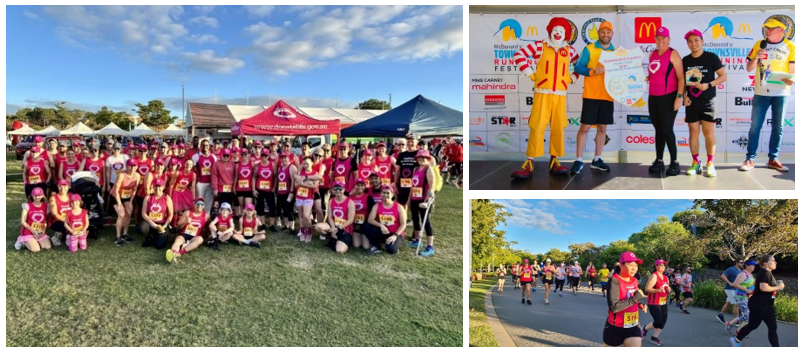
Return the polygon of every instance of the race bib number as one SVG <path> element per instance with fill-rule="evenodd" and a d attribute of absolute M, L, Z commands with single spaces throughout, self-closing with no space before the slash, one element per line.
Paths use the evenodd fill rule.
<path fill-rule="evenodd" d="M 392 215 L 380 215 L 379 218 L 380 223 L 387 226 L 392 225 L 394 224 L 395 220 L 394 216 Z"/>
<path fill-rule="evenodd" d="M 345 184 L 346 182 L 346 180 L 344 176 L 336 176 L 334 180 L 336 182 L 340 182 Z"/>
<path fill-rule="evenodd" d="M 354 218 L 354 223 L 357 224 L 363 224 L 365 219 L 365 216 L 361 214 L 356 214 Z"/>
<path fill-rule="evenodd" d="M 197 235 L 198 231 L 198 227 L 192 225 L 188 225 L 185 231 L 186 234 L 195 235 L 193 236 Z"/>
<path fill-rule="evenodd" d="M 148 215 L 151 220 L 156 221 L 162 221 L 163 219 L 163 214 L 160 212 L 150 212 L 149 215 Z"/>
<path fill-rule="evenodd" d="M 126 199 L 130 198 L 132 194 L 132 190 L 128 189 L 123 189 L 120 194 L 122 199 Z"/>
<path fill-rule="evenodd" d="M 45 230 L 45 224 L 40 222 L 41 223 L 37 223 L 35 222 L 30 225 L 31 229 L 32 229 L 37 232 L 41 232 Z"/>
<path fill-rule="evenodd" d="M 660 297 L 658 301 L 658 304 L 661 305 L 665 305 L 667 302 L 667 298 L 666 296 L 664 297 Z"/>
<path fill-rule="evenodd" d="M 300 197 L 308 197 L 309 190 L 308 189 L 304 187 L 300 187 L 298 190 L 297 195 Z"/>
<path fill-rule="evenodd" d="M 408 178 L 402 178 L 400 181 L 400 186 L 404 188 L 408 188 L 412 187 L 412 179 Z"/>
<path fill-rule="evenodd" d="M 243 232 L 244 236 L 248 236 L 249 237 L 253 236 L 254 232 L 253 228 L 249 227 L 247 227 L 243 229 Z"/>
<path fill-rule="evenodd" d="M 382 178 L 381 181 L 382 184 L 390 184 L 391 181 L 390 178 Z"/>
<path fill-rule="evenodd" d="M 522 277 L 524 279 L 530 279 L 531 275 L 531 274 L 527 272 L 523 274 Z"/>
<path fill-rule="evenodd" d="M 207 167 L 202 167 L 201 170 L 201 175 L 211 175 L 211 168 Z"/>
<path fill-rule="evenodd" d="M 287 189 L 287 183 L 285 182 L 279 182 L 278 185 L 278 189 L 282 191 L 286 191 Z"/>
<path fill-rule="evenodd" d="M 624 315 L 624 323 L 623 327 L 626 328 L 630 328 L 638 325 L 638 312 L 625 312 Z"/>
<path fill-rule="evenodd" d="M 332 219 L 334 220 L 336 226 L 338 227 L 342 227 L 345 224 L 346 220 L 342 218 L 341 218 L 336 217 Z"/>
<path fill-rule="evenodd" d="M 33 175 L 35 176 L 29 176 L 29 183 L 32 184 L 36 184 L 41 183 L 41 180 L 39 176 L 37 175 Z"/>
<path fill-rule="evenodd" d="M 545 275 L 545 279 L 548 280 L 552 280 L 552 274 L 550 273 L 546 273 Z"/>
<path fill-rule="evenodd" d="M 413 187 L 411 191 L 412 197 L 417 198 L 422 198 L 423 196 L 423 189 L 420 187 Z"/>
<path fill-rule="evenodd" d="M 269 181 L 260 181 L 259 185 L 259 189 L 266 190 L 270 190 L 271 188 L 271 182 Z"/>
<path fill-rule="evenodd" d="M 222 186 L 222 192 L 227 193 L 233 192 L 232 191 L 232 185 L 227 185 L 229 184 Z"/>
<path fill-rule="evenodd" d="M 241 188 L 248 188 L 249 186 L 249 181 L 247 180 L 238 180 L 238 187 Z"/>

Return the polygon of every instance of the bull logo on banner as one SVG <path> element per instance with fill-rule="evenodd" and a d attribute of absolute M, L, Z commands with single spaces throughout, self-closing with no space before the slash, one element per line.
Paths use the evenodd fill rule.
<path fill-rule="evenodd" d="M 628 50 L 622 47 L 618 47 L 615 51 L 604 51 L 601 53 L 599 63 L 605 67 L 605 71 L 604 84 L 608 93 L 615 101 L 628 106 L 636 105 L 640 100 L 645 89 L 645 75 L 642 65 L 643 52 L 640 48 L 636 48 Z"/>

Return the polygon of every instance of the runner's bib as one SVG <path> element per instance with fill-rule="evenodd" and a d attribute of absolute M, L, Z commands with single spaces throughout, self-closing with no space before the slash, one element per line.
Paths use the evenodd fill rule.
<path fill-rule="evenodd" d="M 201 175 L 211 175 L 211 168 L 207 167 L 201 167 Z"/>
<path fill-rule="evenodd" d="M 186 234 L 189 234 L 194 236 L 197 235 L 198 229 L 199 228 L 192 225 L 188 225 L 185 231 Z"/>
<path fill-rule="evenodd" d="M 336 182 L 340 182 L 345 184 L 345 180 L 346 181 L 344 176 L 336 176 L 335 179 Z"/>
<path fill-rule="evenodd" d="M 391 181 L 390 178 L 382 178 L 381 181 L 382 184 L 390 184 Z"/>
<path fill-rule="evenodd" d="M 232 191 L 232 185 L 227 184 L 222 186 L 222 192 L 227 193 L 233 192 Z"/>
<path fill-rule="evenodd" d="M 271 182 L 269 181 L 260 181 L 259 188 L 259 189 L 264 190 L 270 190 L 271 188 Z"/>
<path fill-rule="evenodd" d="M 287 183 L 285 182 L 280 181 L 278 184 L 278 189 L 283 191 L 286 190 L 287 190 Z"/>
<path fill-rule="evenodd" d="M 248 188 L 249 186 L 249 181 L 247 180 L 238 180 L 238 187 L 241 188 Z"/>
<path fill-rule="evenodd" d="M 253 229 L 249 227 L 247 227 L 243 229 L 243 232 L 244 236 L 253 236 Z"/>
<path fill-rule="evenodd" d="M 361 214 L 356 214 L 354 218 L 354 223 L 357 224 L 363 224 L 365 219 L 365 216 Z"/>
<path fill-rule="evenodd" d="M 624 314 L 624 323 L 623 328 L 631 328 L 638 325 L 638 312 L 627 312 L 625 313 Z"/>
<path fill-rule="evenodd" d="M 132 190 L 130 189 L 123 189 L 120 194 L 122 199 L 126 199 L 130 198 L 132 194 Z"/>
<path fill-rule="evenodd" d="M 420 187 L 413 187 L 411 190 L 412 197 L 417 198 L 422 198 L 423 196 L 423 189 Z"/>
<path fill-rule="evenodd" d="M 548 280 L 552 280 L 552 273 L 545 273 L 545 279 Z"/>
<path fill-rule="evenodd" d="M 380 215 L 379 218 L 380 223 L 387 226 L 392 225 L 394 224 L 395 220 L 394 216 L 392 215 Z"/>
<path fill-rule="evenodd" d="M 163 214 L 160 212 L 150 212 L 148 216 L 153 221 L 162 221 L 163 219 Z"/>
<path fill-rule="evenodd" d="M 412 179 L 408 178 L 402 178 L 400 181 L 400 186 L 403 188 L 408 188 L 412 187 Z"/>
<path fill-rule="evenodd" d="M 308 189 L 304 187 L 300 187 L 298 190 L 297 195 L 298 197 L 302 197 L 304 198 L 308 197 L 309 190 Z"/>
<path fill-rule="evenodd" d="M 32 229 L 37 232 L 41 232 L 45 230 L 45 224 L 40 222 L 39 223 L 35 222 L 31 224 L 30 225 L 31 229 Z"/>
<path fill-rule="evenodd" d="M 346 220 L 342 218 L 334 217 L 333 219 L 337 227 L 341 227 L 345 224 Z"/>
<path fill-rule="evenodd" d="M 41 182 L 41 180 L 39 176 L 37 175 L 32 175 L 34 176 L 29 176 L 28 179 L 30 184 L 37 184 Z"/>
<path fill-rule="evenodd" d="M 665 305 L 667 302 L 667 298 L 666 296 L 664 297 L 660 297 L 658 301 L 658 303 L 661 307 L 661 305 Z"/>

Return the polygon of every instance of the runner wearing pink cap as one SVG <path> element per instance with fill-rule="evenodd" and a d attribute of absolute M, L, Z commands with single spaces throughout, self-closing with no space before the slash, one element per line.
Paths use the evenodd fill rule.
<path fill-rule="evenodd" d="M 653 322 L 642 328 L 641 336 L 643 341 L 648 331 L 652 329 L 654 330 L 653 334 L 650 339 L 650 342 L 658 346 L 663 345 L 658 336 L 662 331 L 667 321 L 668 311 L 667 299 L 670 291 L 670 283 L 668 277 L 664 274 L 667 264 L 663 259 L 657 259 L 654 264 L 654 271 L 651 275 L 646 285 L 645 289 L 648 294 L 648 309 L 653 319 Z"/>
<path fill-rule="evenodd" d="M 170 175 L 168 182 L 168 188 L 167 192 L 173 203 L 174 217 L 171 223 L 175 229 L 177 226 L 178 218 L 183 215 L 185 211 L 193 209 L 193 203 L 196 198 L 196 192 L 197 176 L 194 170 L 194 165 L 193 160 L 186 160 L 183 167 Z"/>
<path fill-rule="evenodd" d="M 227 148 L 220 150 L 221 160 L 216 161 L 212 166 L 211 182 L 214 196 L 215 196 L 218 204 L 227 203 L 237 206 L 237 200 L 234 189 L 235 177 L 235 166 L 231 159 L 231 150 Z"/>
<path fill-rule="evenodd" d="M 44 202 L 45 198 L 44 188 L 38 187 L 32 189 L 30 202 L 26 202 L 22 204 L 21 223 L 20 234 L 15 244 L 15 249 L 20 250 L 24 245 L 30 252 L 37 252 L 43 249 L 51 249 L 51 242 L 45 233 L 48 226 L 48 205 Z"/>
<path fill-rule="evenodd" d="M 47 187 L 47 181 L 50 179 L 51 173 L 48 162 L 42 157 L 42 150 L 37 145 L 31 148 L 29 157 L 28 157 L 23 170 L 23 177 L 25 193 L 26 198 L 30 198 L 33 190 L 38 187 L 44 191 Z"/>
<path fill-rule="evenodd" d="M 170 196 L 164 193 L 166 182 L 163 178 L 156 178 L 153 182 L 153 194 L 145 197 L 142 209 L 140 212 L 143 220 L 138 226 L 138 230 L 143 237 L 142 247 L 154 246 L 157 250 L 161 250 L 167 245 L 168 239 L 167 233 L 170 225 L 174 218 L 173 202 Z"/>
<path fill-rule="evenodd" d="M 432 208 L 433 200 L 435 196 L 436 170 L 432 165 L 432 158 L 427 150 L 418 150 L 416 157 L 418 165 L 413 171 L 412 178 L 412 185 L 410 193 L 410 208 L 414 226 L 414 232 L 411 242 L 408 246 L 412 248 L 417 248 L 421 242 L 423 228 L 427 238 L 427 245 L 420 253 L 421 256 L 431 256 L 435 255 L 435 250 L 433 246 L 434 234 L 431 224 Z M 429 207 L 430 212 L 427 211 Z"/>
<path fill-rule="evenodd" d="M 84 251 L 87 247 L 87 230 L 89 226 L 89 223 L 87 210 L 81 208 L 82 201 L 80 195 L 76 194 L 70 195 L 70 202 L 71 210 L 66 212 L 65 228 L 68 232 L 66 240 L 66 243 L 70 252 L 76 252 L 79 248 Z"/>
<path fill-rule="evenodd" d="M 327 221 L 315 224 L 315 230 L 321 235 L 326 235 L 328 240 L 328 246 L 337 253 L 342 254 L 346 253 L 350 245 L 357 247 L 361 244 L 354 245 L 352 233 L 355 214 L 355 205 L 352 200 L 344 194 L 344 184 L 341 182 L 335 182 L 332 188 L 333 197 L 327 206 Z"/>
<path fill-rule="evenodd" d="M 256 190 L 253 185 L 255 168 L 249 156 L 248 149 L 242 148 L 240 151 L 239 158 L 235 165 L 235 193 L 237 197 L 237 203 L 235 209 L 235 219 L 239 220 L 242 215 L 243 207 L 247 204 L 253 204 Z"/>
<path fill-rule="evenodd" d="M 263 225 L 256 214 L 255 207 L 252 203 L 246 203 L 244 209 L 244 213 L 240 223 L 240 227 L 236 229 L 232 237 L 234 240 L 247 245 L 258 248 L 261 246 L 261 241 L 265 240 L 265 230 Z"/>
<path fill-rule="evenodd" d="M 670 154 L 671 162 L 666 172 L 668 176 L 678 175 L 680 168 L 677 159 L 676 139 L 673 129 L 676 115 L 683 102 L 683 94 L 685 90 L 681 58 L 678 52 L 669 46 L 670 40 L 669 30 L 665 27 L 660 27 L 656 32 L 655 37 L 657 49 L 651 53 L 648 66 L 649 94 L 648 108 L 651 120 L 656 132 L 655 139 L 656 158 L 648 171 L 653 172 L 661 172 L 664 168 L 663 154 L 666 146 Z"/>
<path fill-rule="evenodd" d="M 641 331 L 639 325 L 639 310 L 647 313 L 647 306 L 638 302 L 646 296 L 639 287 L 639 283 L 635 276 L 638 272 L 638 265 L 643 263 L 633 252 L 627 251 L 621 254 L 619 261 L 621 265 L 618 273 L 613 274 L 610 280 L 610 288 L 607 299 L 608 313 L 607 321 L 604 328 L 603 337 L 604 347 L 617 347 L 621 346 L 632 347 L 641 347 Z"/>

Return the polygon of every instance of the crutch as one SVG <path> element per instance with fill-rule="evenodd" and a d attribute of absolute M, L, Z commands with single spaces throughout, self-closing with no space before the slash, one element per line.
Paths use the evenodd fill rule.
<path fill-rule="evenodd" d="M 435 194 L 434 194 L 431 199 L 425 211 L 424 217 L 420 220 L 420 225 L 422 229 L 420 233 L 424 231 L 425 230 L 424 225 L 424 221 L 426 221 L 429 212 L 434 203 L 435 198 Z M 417 248 L 415 252 L 414 256 L 418 255 L 420 247 L 423 243 L 422 239 L 423 239 L 421 235 L 420 236 L 419 243 L 417 244 Z"/>

